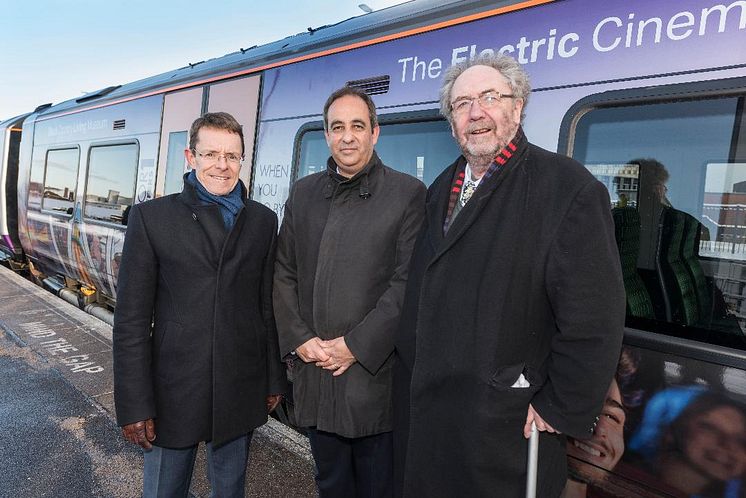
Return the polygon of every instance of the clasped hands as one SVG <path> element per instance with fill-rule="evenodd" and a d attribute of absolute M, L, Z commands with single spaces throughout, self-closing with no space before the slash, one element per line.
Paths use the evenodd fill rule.
<path fill-rule="evenodd" d="M 304 362 L 309 363 L 314 362 L 316 366 L 333 371 L 333 376 L 338 376 L 343 374 L 357 360 L 346 345 L 344 337 L 340 337 L 325 341 L 318 337 L 314 337 L 296 348 L 296 353 Z"/>

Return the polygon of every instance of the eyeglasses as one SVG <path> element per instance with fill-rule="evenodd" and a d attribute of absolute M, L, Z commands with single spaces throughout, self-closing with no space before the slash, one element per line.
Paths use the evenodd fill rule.
<path fill-rule="evenodd" d="M 515 98 L 514 94 L 503 94 L 499 92 L 489 91 L 477 97 L 466 98 L 466 97 L 458 99 L 451 104 L 451 109 L 454 114 L 459 115 L 468 112 L 475 100 L 479 104 L 482 109 L 489 109 L 495 107 L 504 98 Z"/>
<path fill-rule="evenodd" d="M 239 164 L 243 160 L 243 156 L 233 153 L 225 153 L 221 154 L 217 152 L 213 151 L 202 152 L 198 152 L 194 149 L 192 149 L 195 154 L 202 158 L 205 163 L 210 164 L 214 164 L 218 162 L 221 157 L 228 163 L 233 164 Z"/>

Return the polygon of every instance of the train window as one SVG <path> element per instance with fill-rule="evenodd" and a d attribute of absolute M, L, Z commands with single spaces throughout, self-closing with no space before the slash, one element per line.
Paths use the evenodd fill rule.
<path fill-rule="evenodd" d="M 90 148 L 85 200 L 84 215 L 90 219 L 122 224 L 124 210 L 131 205 L 134 199 L 138 159 L 138 147 L 136 143 L 118 145 L 98 146 Z"/>
<path fill-rule="evenodd" d="M 164 189 L 164 195 L 181 192 L 183 185 L 183 177 L 185 170 L 186 162 L 184 152 L 187 146 L 187 131 L 169 132 L 168 147 L 168 151 L 166 165 L 166 173 Z"/>
<path fill-rule="evenodd" d="M 42 208 L 60 214 L 72 215 L 75 201 L 75 193 L 77 180 L 79 157 L 79 152 L 77 148 L 49 150 L 47 154 L 44 174 Z"/>
<path fill-rule="evenodd" d="M 608 187 L 627 296 L 627 326 L 746 350 L 746 182 L 746 139 L 738 134 L 743 116 L 743 96 L 730 97 L 648 103 L 610 107 L 597 107 L 583 114 L 575 126 L 572 155 Z"/>
<path fill-rule="evenodd" d="M 416 177 L 423 181 L 426 185 L 430 185 L 439 174 L 460 155 L 460 150 L 452 138 L 450 127 L 445 120 L 431 120 L 429 121 L 414 122 L 380 123 L 381 132 L 375 148 L 379 156 L 386 165 Z M 330 154 L 322 130 L 310 130 L 302 135 L 300 147 L 300 159 L 298 169 L 298 178 L 323 170 Z"/>

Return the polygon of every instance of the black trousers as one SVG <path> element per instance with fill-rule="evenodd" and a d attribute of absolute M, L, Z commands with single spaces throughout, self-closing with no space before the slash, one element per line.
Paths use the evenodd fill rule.
<path fill-rule="evenodd" d="M 357 438 L 347 438 L 331 433 L 320 431 L 312 428 L 307 431 L 316 466 L 315 478 L 320 498 L 388 498 L 393 496 L 393 477 L 392 432 L 375 435 Z"/>

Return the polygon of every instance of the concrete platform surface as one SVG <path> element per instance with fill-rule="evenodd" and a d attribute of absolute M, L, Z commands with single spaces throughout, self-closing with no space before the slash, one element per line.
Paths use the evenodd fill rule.
<path fill-rule="evenodd" d="M 0 497 L 135 497 L 141 494 L 142 452 L 123 439 L 114 418 L 111 342 L 111 327 L 5 268 L 0 267 L 0 466 Z M 271 418 L 256 431 L 252 443 L 246 490 L 248 497 L 316 497 L 313 479 L 313 464 L 307 438 Z M 209 483 L 206 476 L 204 447 L 200 446 L 191 489 L 193 497 L 209 497 Z"/>

